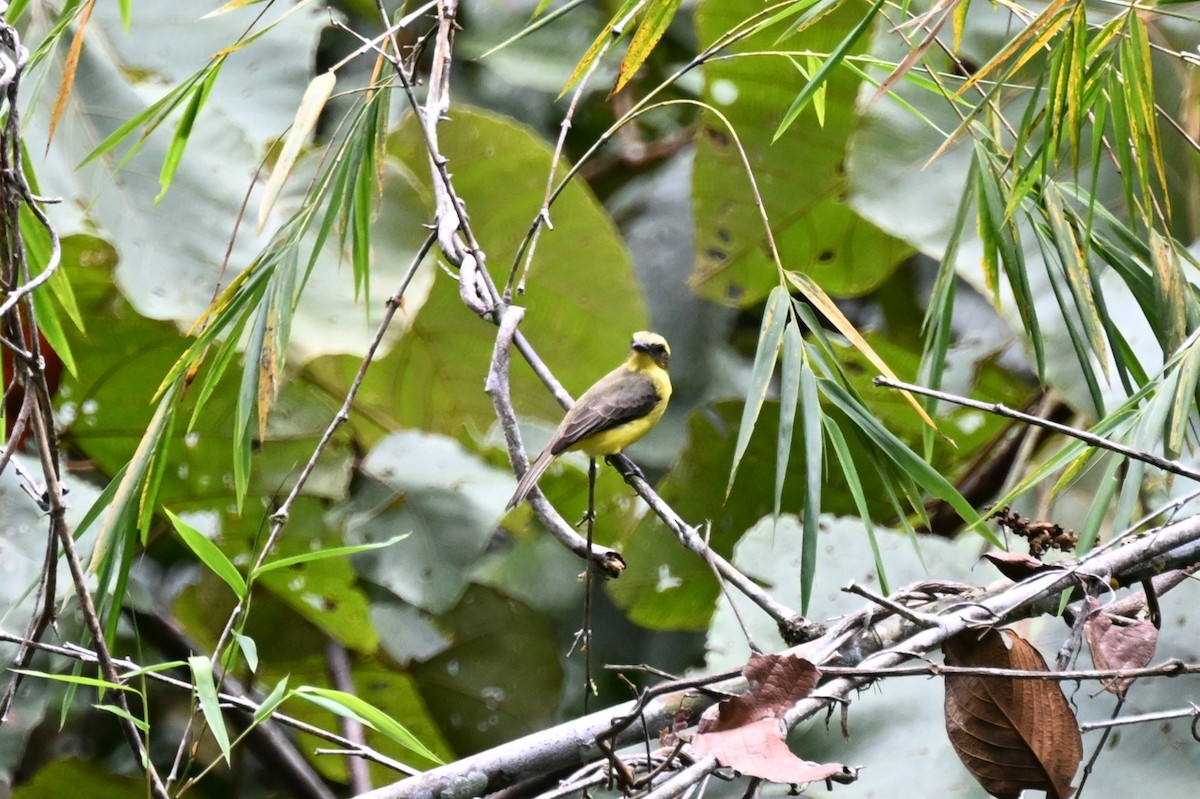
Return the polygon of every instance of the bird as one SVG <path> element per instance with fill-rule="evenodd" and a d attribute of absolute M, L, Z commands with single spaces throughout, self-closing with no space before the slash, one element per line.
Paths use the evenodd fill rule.
<path fill-rule="evenodd" d="M 672 393 L 669 371 L 670 348 L 663 336 L 647 331 L 633 333 L 628 356 L 620 366 L 603 377 L 587 390 L 567 412 L 546 447 L 524 473 L 505 509 L 512 509 L 525 499 L 555 457 L 566 451 L 581 451 L 592 459 L 615 454 L 643 437 L 662 417 Z"/>

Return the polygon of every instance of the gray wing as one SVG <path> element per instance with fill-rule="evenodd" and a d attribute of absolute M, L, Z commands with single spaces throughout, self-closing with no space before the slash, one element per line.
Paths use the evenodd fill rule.
<path fill-rule="evenodd" d="M 611 429 L 648 414 L 658 401 L 660 397 L 652 382 L 647 378 L 625 369 L 618 369 L 604 378 L 582 395 L 577 403 L 568 411 L 548 448 L 555 455 L 559 454 L 586 437 Z"/>

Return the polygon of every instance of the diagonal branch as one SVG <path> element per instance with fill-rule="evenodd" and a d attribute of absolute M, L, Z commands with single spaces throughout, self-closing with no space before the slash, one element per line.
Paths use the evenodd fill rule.
<path fill-rule="evenodd" d="M 472 231 L 464 202 L 455 192 L 445 159 L 438 147 L 437 124 L 449 106 L 449 73 L 457 0 L 439 0 L 438 25 L 425 103 L 417 101 L 410 72 L 405 67 L 398 38 L 394 34 L 390 41 L 391 53 L 379 51 L 392 65 L 412 109 L 418 117 L 431 166 L 437 209 L 436 227 L 439 248 L 448 261 L 459 268 L 460 295 L 466 305 L 482 317 L 501 326 L 506 305 L 485 266 L 486 259 Z M 753 601 L 776 621 L 786 640 L 794 642 L 809 640 L 821 634 L 823 628 L 775 600 L 769 593 L 722 558 L 710 552 L 694 526 L 687 524 L 647 483 L 624 455 L 607 459 L 677 536 L 685 547 L 711 563 L 724 578 Z M 592 558 L 602 570 L 610 575 L 624 566 L 612 557 L 616 553 L 581 547 L 566 521 L 542 498 L 534 496 L 533 508 L 540 521 L 573 552 Z M 514 465 L 523 463 L 524 456 L 506 386 L 502 390 L 492 379 L 508 365 L 498 363 L 494 354 L 489 381 L 490 392 L 504 431 Z M 518 330 L 511 333 L 498 333 L 497 350 L 508 336 L 563 406 L 568 408 L 573 402 Z M 390 22 L 381 0 L 376 1 L 384 27 Z M 559 189 L 575 174 L 573 168 L 559 185 Z M 557 195 L 557 191 L 551 193 L 548 203 Z"/>

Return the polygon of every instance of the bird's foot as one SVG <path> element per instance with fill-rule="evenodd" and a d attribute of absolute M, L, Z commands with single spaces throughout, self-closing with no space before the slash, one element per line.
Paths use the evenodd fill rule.
<path fill-rule="evenodd" d="M 629 461 L 629 469 L 625 477 L 626 482 L 632 484 L 632 480 L 636 478 L 641 480 L 647 482 L 646 476 L 639 466 L 632 461 Z"/>
<path fill-rule="evenodd" d="M 595 520 L 596 516 L 594 510 L 588 509 L 583 515 L 579 521 L 575 525 L 576 528 L 582 528 L 587 524 Z"/>

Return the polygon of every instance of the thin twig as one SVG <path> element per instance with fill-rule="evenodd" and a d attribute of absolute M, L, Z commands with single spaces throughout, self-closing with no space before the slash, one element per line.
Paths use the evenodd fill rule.
<path fill-rule="evenodd" d="M 580 100 L 608 51 L 622 34 L 625 26 L 645 5 L 646 0 L 642 0 L 631 7 L 623 19 L 613 24 L 608 38 L 603 44 L 586 71 L 577 83 L 567 110 L 563 118 L 548 172 L 544 199 L 540 210 L 531 224 L 531 229 L 518 248 L 505 285 L 503 297 L 506 302 L 511 302 L 514 279 L 520 269 L 520 279 L 516 288 L 518 294 L 524 294 L 526 278 L 543 228 L 551 228 L 550 205 L 554 187 L 554 180 L 565 145 L 565 141 Z"/>
<path fill-rule="evenodd" d="M 1194 704 L 1189 707 L 1175 710 L 1155 712 L 1083 723 L 1079 724 L 1080 733 L 1085 733 L 1100 729 L 1107 729 L 1120 726 L 1151 723 L 1179 718 L 1193 718 L 1200 717 L 1200 706 Z"/>
<path fill-rule="evenodd" d="M 357 745 L 346 738 L 275 710 L 269 717 L 272 721 L 349 749 L 361 750 L 360 755 L 407 775 L 412 776 L 419 772 L 366 747 Z M 167 685 L 189 693 L 194 692 L 194 685 L 189 681 L 173 677 L 162 671 L 148 670 L 136 662 L 122 658 L 114 658 L 112 662 L 118 668 L 139 674 L 139 678 L 144 678 Z M 34 649 L 89 664 L 99 664 L 98 652 L 77 646 L 59 646 L 37 642 L 26 642 Z M 222 706 L 239 711 L 251 717 L 260 710 L 260 704 L 243 695 L 226 690 L 217 693 Z M 0 631 L 0 641 L 19 644 L 23 641 L 22 637 Z"/>
<path fill-rule="evenodd" d="M 1178 461 L 1162 458 L 1146 452 L 1132 448 L 1095 434 L 1018 411 L 999 403 L 986 403 L 957 395 L 891 379 L 878 375 L 874 380 L 875 385 L 909 392 L 1017 420 L 1074 438 L 1095 447 L 1108 450 L 1181 476 L 1200 481 L 1200 472 Z"/>

